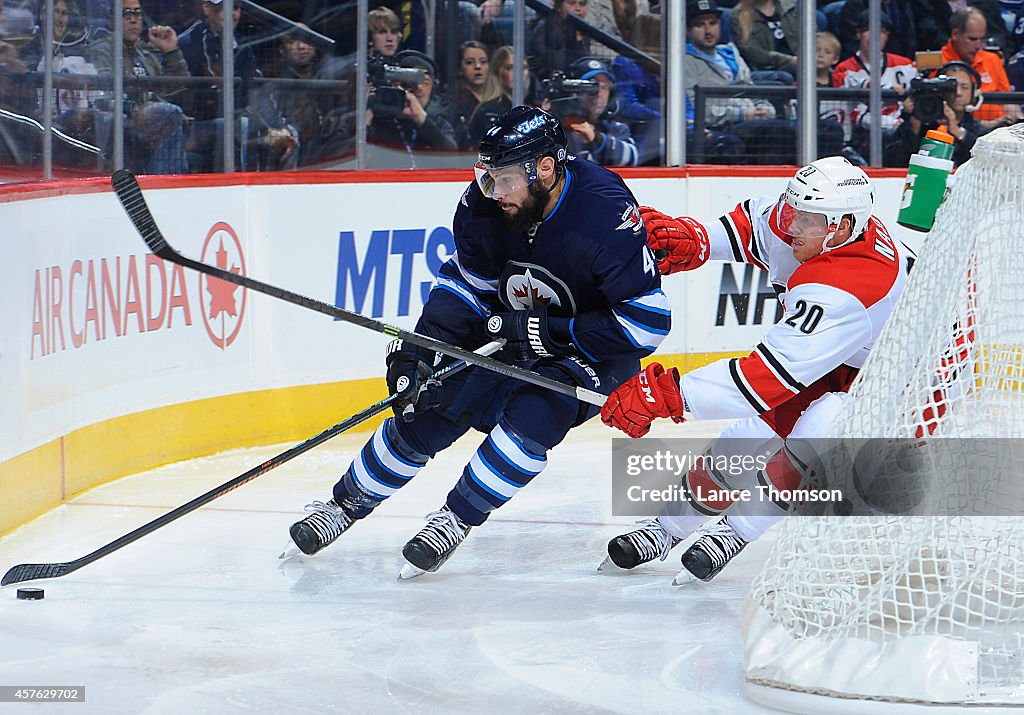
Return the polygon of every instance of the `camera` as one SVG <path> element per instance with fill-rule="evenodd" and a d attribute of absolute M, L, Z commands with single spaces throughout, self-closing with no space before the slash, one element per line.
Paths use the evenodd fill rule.
<path fill-rule="evenodd" d="M 553 101 L 583 95 L 595 95 L 599 90 L 599 84 L 596 80 L 573 79 L 567 78 L 562 71 L 554 71 L 550 78 L 542 81 L 542 97 Z"/>
<path fill-rule="evenodd" d="M 424 69 L 402 67 L 386 64 L 382 57 L 378 56 L 368 60 L 368 79 L 371 89 L 368 99 L 368 107 L 373 110 L 375 116 L 384 117 L 396 116 L 404 109 L 406 100 L 404 88 L 392 86 L 397 83 L 410 88 L 418 87 L 424 80 L 426 73 Z"/>
<path fill-rule="evenodd" d="M 910 94 L 914 99 L 914 110 L 913 115 L 923 123 L 929 124 L 943 117 L 945 96 L 955 94 L 957 87 L 957 79 L 941 75 L 933 78 L 915 78 L 911 80 Z"/>

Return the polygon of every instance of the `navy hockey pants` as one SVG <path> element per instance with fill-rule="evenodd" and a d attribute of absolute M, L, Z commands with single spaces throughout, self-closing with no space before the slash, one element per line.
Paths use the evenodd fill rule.
<path fill-rule="evenodd" d="M 460 385 L 446 385 L 440 408 L 417 414 L 411 423 L 389 417 L 367 442 L 333 490 L 337 502 L 350 496 L 370 505 L 355 517 L 365 516 L 379 502 L 395 493 L 425 466 L 428 460 L 473 428 L 487 434 L 446 499 L 447 506 L 467 524 L 481 525 L 492 511 L 507 502 L 546 467 L 547 451 L 561 442 L 571 428 L 596 415 L 600 409 L 556 392 L 474 367 Z M 566 383 L 576 384 L 607 394 L 639 371 L 639 362 L 633 359 L 602 362 L 593 366 L 572 357 L 539 362 L 532 367 L 538 373 Z"/>

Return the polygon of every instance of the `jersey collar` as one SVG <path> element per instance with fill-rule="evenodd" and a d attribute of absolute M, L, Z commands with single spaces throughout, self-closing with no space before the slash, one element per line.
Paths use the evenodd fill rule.
<path fill-rule="evenodd" d="M 568 169 L 568 166 L 565 166 L 565 180 L 564 185 L 557 202 L 550 214 L 544 218 L 543 223 L 554 217 L 565 199 L 569 190 L 572 179 L 571 173 Z"/>

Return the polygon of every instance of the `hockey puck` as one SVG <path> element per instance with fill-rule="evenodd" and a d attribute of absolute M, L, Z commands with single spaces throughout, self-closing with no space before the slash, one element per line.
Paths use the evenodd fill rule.
<path fill-rule="evenodd" d="M 44 590 L 40 588 L 22 588 L 17 590 L 17 598 L 23 600 L 42 600 L 44 597 Z"/>

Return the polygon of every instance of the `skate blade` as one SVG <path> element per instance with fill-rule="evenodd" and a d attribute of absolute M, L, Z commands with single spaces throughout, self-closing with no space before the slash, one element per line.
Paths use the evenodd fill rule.
<path fill-rule="evenodd" d="M 428 572 L 417 567 L 410 563 L 406 562 L 403 566 L 398 576 L 398 581 L 408 581 L 423 575 Z"/>
<path fill-rule="evenodd" d="M 618 575 L 628 573 L 630 569 L 624 569 L 615 564 L 609 555 L 603 561 L 597 568 L 597 572 L 612 575 Z"/>
<path fill-rule="evenodd" d="M 299 555 L 302 553 L 296 545 L 292 541 L 281 553 L 278 558 L 280 560 L 287 560 Z"/>
<path fill-rule="evenodd" d="M 690 571 L 684 568 L 677 573 L 672 582 L 672 586 L 683 586 L 700 581 Z"/>

